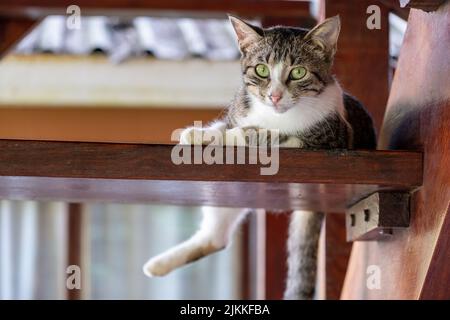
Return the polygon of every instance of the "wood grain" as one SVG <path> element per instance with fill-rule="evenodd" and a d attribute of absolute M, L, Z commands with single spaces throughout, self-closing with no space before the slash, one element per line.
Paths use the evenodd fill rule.
<path fill-rule="evenodd" d="M 274 176 L 260 174 L 261 165 L 222 165 L 218 164 L 176 165 L 171 161 L 172 146 L 163 145 L 90 143 L 0 140 L 0 181 L 0 197 L 7 198 L 57 199 L 75 201 L 106 201 L 149 202 L 195 205 L 203 204 L 274 209 L 308 209 L 325 211 L 344 210 L 347 205 L 379 189 L 409 190 L 422 184 L 422 154 L 417 152 L 379 151 L 310 151 L 287 149 L 279 149 L 279 172 Z"/>
<path fill-rule="evenodd" d="M 326 214 L 325 231 L 325 255 L 326 253 L 325 266 L 326 271 L 325 280 L 325 298 L 328 300 L 338 300 L 340 297 L 345 277 L 348 262 L 352 246 L 352 244 L 346 241 L 345 219 L 345 215 L 341 214 Z"/>
<path fill-rule="evenodd" d="M 359 201 L 348 209 L 346 217 L 347 241 L 363 241 L 382 240 L 390 239 L 392 231 L 401 228 L 408 228 L 410 219 L 410 194 L 402 192 L 401 193 L 393 192 L 377 192 L 364 199 Z"/>
<path fill-rule="evenodd" d="M 432 296 L 437 299 L 450 299 L 450 292 L 448 266 L 448 246 L 446 246 L 450 232 L 448 228 L 448 204 L 450 200 L 450 130 L 450 54 L 450 35 L 448 28 L 450 21 L 450 3 L 448 2 L 434 13 L 427 13 L 421 10 L 411 9 L 408 25 L 388 104 L 387 111 L 378 147 L 386 149 L 422 149 L 424 153 L 424 184 L 411 198 L 411 223 L 408 229 L 395 233 L 389 242 L 358 243 L 354 245 L 342 297 L 346 299 L 418 299 Z M 369 265 L 379 266 L 381 273 L 381 290 L 369 290 L 366 286 L 366 270 Z"/>
<path fill-rule="evenodd" d="M 74 265 L 82 267 L 83 266 L 82 261 L 82 229 L 83 223 L 82 216 L 82 205 L 79 203 L 69 203 L 68 206 L 67 236 L 68 241 L 67 256 L 67 266 Z M 81 289 L 71 289 L 67 288 L 67 300 L 79 300 L 82 298 Z M 80 287 L 83 288 L 83 282 Z"/>
<path fill-rule="evenodd" d="M 334 67 L 337 77 L 345 90 L 353 95 L 363 102 L 369 112 L 373 117 L 378 132 L 380 130 L 388 96 L 388 53 L 388 11 L 398 9 L 394 6 L 387 8 L 384 3 L 365 0 L 354 1 L 342 0 L 330 0 L 321 2 L 325 5 L 322 9 L 323 17 L 330 17 L 339 14 L 341 19 L 341 30 L 338 43 L 338 49 L 335 59 Z M 352 243 L 346 243 L 345 220 L 341 214 L 328 214 L 326 218 L 325 253 L 326 257 L 325 261 L 326 271 L 324 290 L 327 299 L 339 299 L 344 281 Z M 378 4 L 381 9 L 381 19 L 382 25 L 380 30 L 370 30 L 366 27 L 367 7 L 373 4 Z"/>
<path fill-rule="evenodd" d="M 345 90 L 359 99 L 371 113 L 378 131 L 382 123 L 388 96 L 389 45 L 388 36 L 388 9 L 380 3 L 381 15 L 381 29 L 370 30 L 365 26 L 368 15 L 365 10 L 375 2 L 371 0 L 360 0 L 356 1 L 340 0 L 324 0 L 323 16 L 329 17 L 340 14 L 342 24 L 334 66 L 334 70 L 340 83 Z"/>
<path fill-rule="evenodd" d="M 440 233 L 435 245 L 432 258 L 429 265 L 427 274 L 422 288 L 420 294 L 420 299 L 430 299 L 434 300 L 439 299 L 450 299 L 449 288 L 449 284 L 446 280 L 450 279 L 450 254 L 449 250 L 450 246 L 450 238 L 448 234 L 450 227 L 450 201 L 448 207 Z"/>
<path fill-rule="evenodd" d="M 287 271 L 287 247 L 286 243 L 288 238 L 288 229 L 290 218 L 290 212 L 271 214 L 269 211 L 266 217 L 266 254 L 265 252 L 266 260 L 265 272 L 266 278 L 266 286 L 265 299 L 272 300 L 282 300 L 285 288 L 285 282 Z"/>

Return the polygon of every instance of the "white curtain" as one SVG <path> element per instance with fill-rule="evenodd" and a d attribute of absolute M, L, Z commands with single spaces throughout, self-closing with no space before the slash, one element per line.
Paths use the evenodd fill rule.
<path fill-rule="evenodd" d="M 0 200 L 0 299 L 64 299 L 66 291 L 65 284 L 66 246 L 66 217 L 67 207 L 64 203 L 56 202 L 39 203 L 32 201 L 16 201 Z"/>
<path fill-rule="evenodd" d="M 162 278 L 146 278 L 142 272 L 142 266 L 148 258 L 187 238 L 196 231 L 200 218 L 199 209 L 164 206 L 107 204 L 88 204 L 83 207 L 82 219 L 83 223 L 82 232 L 82 299 L 240 299 L 241 285 L 240 277 L 241 269 L 240 236 L 236 238 L 231 248 L 202 260 Z M 67 250 L 68 246 L 67 231 L 67 204 L 60 202 L 13 201 L 1 200 L 0 205 L 0 299 L 65 299 L 67 292 L 66 286 Z"/>

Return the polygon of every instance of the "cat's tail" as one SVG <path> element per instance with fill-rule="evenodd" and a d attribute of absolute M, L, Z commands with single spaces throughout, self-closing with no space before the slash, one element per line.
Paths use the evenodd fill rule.
<path fill-rule="evenodd" d="M 305 211 L 293 211 L 289 228 L 289 234 L 287 246 L 288 256 L 288 273 L 285 293 L 284 294 L 284 299 L 291 300 L 309 300 L 314 298 L 315 291 L 317 264 L 317 254 L 321 227 L 324 217 L 324 213 Z"/>

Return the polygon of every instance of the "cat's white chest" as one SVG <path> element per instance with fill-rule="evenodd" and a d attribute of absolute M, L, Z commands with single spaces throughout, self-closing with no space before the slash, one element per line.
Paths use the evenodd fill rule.
<path fill-rule="evenodd" d="M 342 99 L 342 92 L 338 85 L 331 85 L 317 98 L 307 98 L 301 99 L 299 103 L 283 113 L 277 113 L 274 108 L 262 102 L 258 99 L 252 96 L 250 98 L 250 109 L 247 115 L 236 120 L 241 128 L 242 127 L 252 126 L 267 129 L 278 129 L 280 133 L 289 134 L 293 134 L 305 131 L 327 118 L 331 113 L 341 113 L 343 108 Z"/>
<path fill-rule="evenodd" d="M 253 99 L 250 109 L 246 117 L 238 118 L 238 123 L 240 127 L 244 127 L 251 126 L 268 129 L 275 129 L 280 130 L 280 133 L 292 134 L 304 131 L 308 129 L 326 117 L 330 113 L 326 112 L 319 112 L 316 110 L 312 110 L 311 106 L 306 105 L 306 103 L 297 105 L 283 113 L 279 113 L 274 110 L 273 107 L 267 105 L 255 99 Z"/>

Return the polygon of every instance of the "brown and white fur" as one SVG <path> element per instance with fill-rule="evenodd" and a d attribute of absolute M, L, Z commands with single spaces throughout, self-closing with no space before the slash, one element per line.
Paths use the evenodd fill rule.
<path fill-rule="evenodd" d="M 361 104 L 355 99 L 343 92 L 331 71 L 340 28 L 340 17 L 334 17 L 326 20 L 311 30 L 288 27 L 276 27 L 264 29 L 253 26 L 235 17 L 229 17 L 234 28 L 242 55 L 241 61 L 243 83 L 229 107 L 225 116 L 206 128 L 187 128 L 181 133 L 180 144 L 205 144 L 201 134 L 209 130 L 219 130 L 224 136 L 225 145 L 230 137 L 244 137 L 248 128 L 274 129 L 279 130 L 279 147 L 319 149 L 336 149 L 361 148 L 370 149 L 375 147 L 375 135 L 371 119 Z M 249 210 L 240 210 L 228 208 L 203 207 L 203 220 L 199 230 L 190 239 L 163 253 L 149 260 L 144 267 L 145 274 L 149 276 L 162 276 L 179 267 L 227 247 L 232 239 L 234 232 Z M 288 272 L 285 295 L 285 299 L 313 299 L 316 274 L 318 241 L 324 213 L 295 210 L 292 214 L 288 243 Z M 291 71 L 299 65 L 308 72 L 302 79 L 294 79 Z M 262 78 L 256 71 L 257 64 L 263 64 L 268 67 L 270 75 Z"/>

